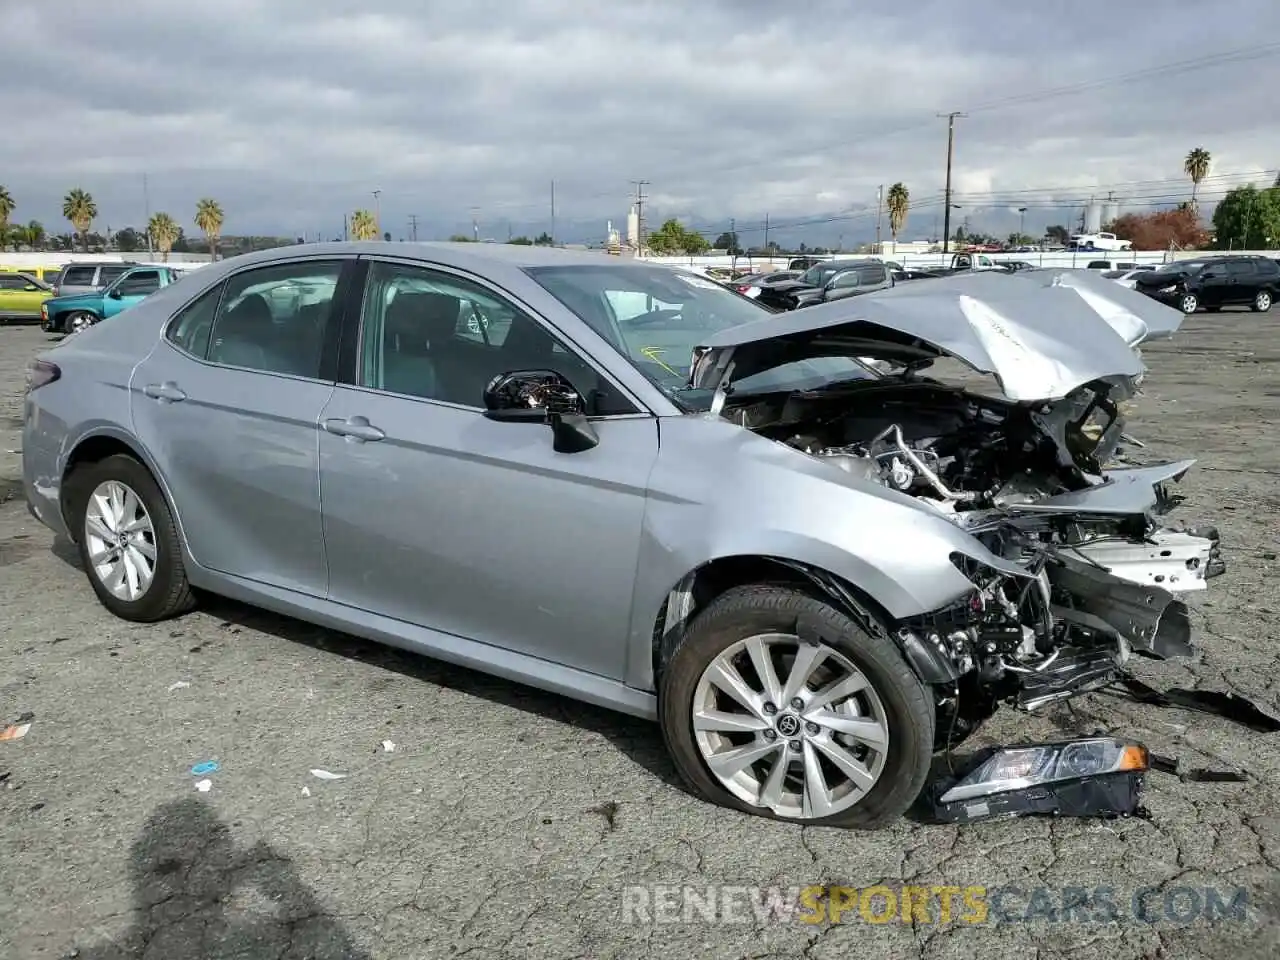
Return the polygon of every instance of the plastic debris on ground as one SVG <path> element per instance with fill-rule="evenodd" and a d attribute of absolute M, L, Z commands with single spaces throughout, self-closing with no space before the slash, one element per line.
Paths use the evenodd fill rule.
<path fill-rule="evenodd" d="M 309 788 L 304 786 L 301 790 L 301 795 L 304 797 L 311 797 L 311 792 Z"/>
<path fill-rule="evenodd" d="M 384 740 L 381 745 L 384 752 L 390 753 L 396 751 L 396 744 L 390 740 Z"/>
<path fill-rule="evenodd" d="M 15 741 L 23 738 L 31 728 L 31 723 L 10 724 L 0 731 L 0 742 L 9 741 Z"/>
<path fill-rule="evenodd" d="M 167 692 L 173 692 L 180 689 L 188 688 L 191 686 L 190 682 L 180 680 L 172 683 L 167 687 Z"/>
<path fill-rule="evenodd" d="M 213 785 L 212 781 L 208 779 L 204 779 L 195 783 L 196 790 L 202 793 L 206 793 L 210 791 Z"/>
<path fill-rule="evenodd" d="M 322 780 L 338 780 L 345 779 L 348 775 L 340 773 L 335 773 L 322 769 L 314 768 L 310 770 L 311 775 Z"/>
<path fill-rule="evenodd" d="M 1034 743 L 986 749 L 974 755 L 958 774 L 934 784 L 929 797 L 935 821 L 946 823 L 969 823 L 986 820 L 1036 815 L 1113 818 L 1147 815 L 1140 803 L 1145 773 L 1152 766 L 1147 748 L 1139 743 L 1106 736 L 1050 743 Z"/>
<path fill-rule="evenodd" d="M 1242 725 L 1256 732 L 1265 733 L 1280 732 L 1280 720 L 1265 713 L 1249 700 L 1229 692 L 1194 690 L 1175 688 L 1163 691 L 1157 690 L 1135 677 L 1127 675 L 1118 681 L 1134 700 L 1149 705 L 1180 708 L 1218 716 Z"/>
<path fill-rule="evenodd" d="M 219 768 L 217 761 L 206 761 L 194 765 L 191 769 L 192 776 L 202 776 L 216 772 Z"/>

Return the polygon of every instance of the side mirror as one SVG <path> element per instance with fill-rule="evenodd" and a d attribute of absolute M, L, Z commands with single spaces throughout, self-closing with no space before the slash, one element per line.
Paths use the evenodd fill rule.
<path fill-rule="evenodd" d="M 113 289 L 108 293 L 108 297 L 118 300 L 122 298 L 122 295 L 119 289 Z"/>
<path fill-rule="evenodd" d="M 553 434 L 553 448 L 556 452 L 573 453 L 583 452 L 598 445 L 599 438 L 585 414 L 585 404 L 581 395 L 563 376 L 553 370 L 526 370 L 499 374 L 486 386 L 483 397 L 485 418 L 500 422 L 544 423 L 551 426 Z"/>

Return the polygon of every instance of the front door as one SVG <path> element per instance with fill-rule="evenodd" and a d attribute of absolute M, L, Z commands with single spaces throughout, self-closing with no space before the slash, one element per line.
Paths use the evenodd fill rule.
<path fill-rule="evenodd" d="M 360 362 L 355 385 L 339 385 L 321 415 L 320 470 L 331 601 L 617 679 L 624 676 L 626 642 L 648 477 L 658 452 L 657 421 L 637 410 L 596 368 L 561 343 L 538 321 L 487 287 L 450 273 L 375 261 L 370 268 L 362 313 Z M 482 415 L 483 388 L 494 375 L 512 370 L 551 368 L 563 374 L 585 395 L 597 396 L 599 446 L 581 453 L 557 453 L 544 423 L 497 423 Z"/>
<path fill-rule="evenodd" d="M 132 374 L 130 389 L 135 428 L 173 492 L 177 513 L 194 560 L 210 569 L 323 598 L 328 579 L 319 500 L 317 421 L 333 390 L 333 380 L 323 375 L 322 346 L 344 260 L 302 260 L 237 272 L 184 309 L 170 325 L 164 338 Z"/>
<path fill-rule="evenodd" d="M 123 276 L 104 292 L 103 313 L 104 319 L 111 317 L 134 305 L 150 294 L 158 290 L 162 282 L 160 269 L 137 269 Z"/>

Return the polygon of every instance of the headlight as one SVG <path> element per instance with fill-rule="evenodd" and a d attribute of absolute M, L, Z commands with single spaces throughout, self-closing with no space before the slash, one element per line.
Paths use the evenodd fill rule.
<path fill-rule="evenodd" d="M 942 804 L 1022 790 L 1032 787 L 1121 773 L 1138 773 L 1147 771 L 1150 761 L 1147 748 L 1139 743 L 1108 738 L 1092 738 L 1062 743 L 1003 748 L 998 750 L 947 790 L 938 800 Z"/>

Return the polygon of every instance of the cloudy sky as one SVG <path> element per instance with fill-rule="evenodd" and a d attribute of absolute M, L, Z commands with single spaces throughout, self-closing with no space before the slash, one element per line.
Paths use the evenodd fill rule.
<path fill-rule="evenodd" d="M 197 198 L 215 196 L 227 212 L 226 232 L 330 237 L 341 230 L 343 212 L 380 203 L 383 227 L 399 238 L 416 214 L 420 239 L 470 231 L 473 214 L 487 237 L 549 228 L 551 183 L 555 182 L 558 237 L 601 240 L 606 220 L 624 221 L 633 180 L 648 180 L 650 222 L 677 215 L 702 230 L 719 231 L 734 217 L 744 243 L 759 243 L 766 213 L 776 237 L 847 243 L 874 232 L 876 186 L 902 180 L 913 195 L 908 237 L 932 235 L 941 211 L 947 129 L 938 112 L 968 111 L 957 123 L 954 219 L 991 232 L 1016 229 L 1021 205 L 1030 231 L 1064 219 L 1063 207 L 1112 190 L 1135 210 L 1174 201 L 1187 191 L 1181 159 L 1195 145 L 1212 151 L 1214 175 L 1200 188 L 1207 201 L 1240 182 L 1273 180 L 1280 165 L 1280 5 L 1273 0 L 1051 5 L 1015 0 L 866 5 L 830 0 L 633 0 L 624 4 L 579 0 L 370 0 L 223 0 L 208 4 L 137 0 L 6 0 L 5 101 L 25 117 L 0 137 L 0 180 L 19 204 L 14 217 L 62 231 L 61 196 L 80 185 L 98 200 L 99 228 L 143 225 L 145 172 L 151 211 L 165 210 L 189 228 Z"/>

